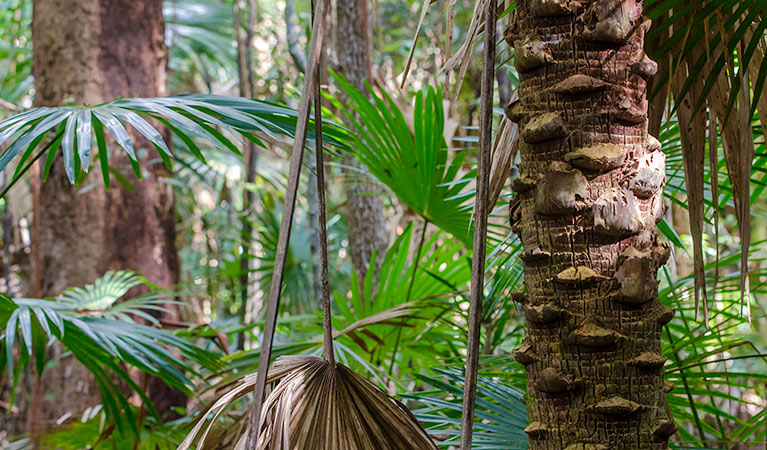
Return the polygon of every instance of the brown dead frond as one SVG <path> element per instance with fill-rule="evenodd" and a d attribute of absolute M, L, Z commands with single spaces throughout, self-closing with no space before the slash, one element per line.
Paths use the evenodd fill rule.
<path fill-rule="evenodd" d="M 313 356 L 284 356 L 277 360 L 269 372 L 269 383 L 273 388 L 265 400 L 260 423 L 258 450 L 436 450 L 436 446 L 409 410 L 401 403 L 350 369 L 340 364 L 333 365 L 322 358 Z M 187 450 L 197 441 L 198 448 L 203 448 L 213 422 L 230 403 L 252 391 L 256 381 L 255 373 L 244 377 L 238 385 L 212 405 L 206 415 L 213 415 L 210 422 L 201 420 L 178 449 Z M 244 433 L 239 438 L 235 450 L 243 448 L 246 437 Z"/>
<path fill-rule="evenodd" d="M 489 196 L 489 211 L 493 210 L 508 180 L 518 150 L 519 134 L 519 126 L 507 117 L 503 116 L 494 141 L 491 153 L 491 165 Z"/>

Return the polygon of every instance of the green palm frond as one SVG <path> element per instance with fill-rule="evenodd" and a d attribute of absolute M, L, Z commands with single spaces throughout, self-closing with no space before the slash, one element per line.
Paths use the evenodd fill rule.
<path fill-rule="evenodd" d="M 528 424 L 527 410 L 522 400 L 524 392 L 510 384 L 508 378 L 511 374 L 508 369 L 498 370 L 494 368 L 481 370 L 478 379 L 476 407 L 472 445 L 473 449 L 495 450 L 506 449 L 528 449 L 528 438 L 524 431 Z M 435 376 L 417 375 L 417 378 L 433 388 L 433 390 L 410 394 L 402 397 L 426 405 L 414 412 L 416 416 L 433 436 L 442 438 L 438 445 L 443 448 L 450 448 L 459 444 L 462 411 L 464 374 L 462 369 L 455 367 L 448 367 L 434 370 Z M 491 366 L 497 366 L 499 361 L 493 361 Z"/>
<path fill-rule="evenodd" d="M 505 341 L 519 330 L 512 326 L 517 318 L 515 303 L 512 293 L 518 291 L 522 288 L 523 274 L 524 269 L 518 256 L 522 249 L 520 243 L 509 247 L 509 252 L 500 255 L 488 264 L 494 271 L 488 270 L 485 282 L 485 290 L 486 294 L 483 299 L 482 315 L 482 323 L 488 333 L 484 338 L 490 341 L 491 348 L 496 349 Z"/>
<path fill-rule="evenodd" d="M 168 0 L 163 3 L 163 14 L 166 20 L 165 41 L 171 52 L 170 63 L 171 69 L 186 74 L 192 69 L 197 72 L 209 76 L 221 69 L 229 78 L 236 75 L 237 56 L 234 41 L 232 9 L 229 4 L 208 2 L 197 0 Z"/>
<path fill-rule="evenodd" d="M 0 27 L 3 31 L 0 35 L 0 117 L 4 117 L 6 110 L 10 112 L 15 111 L 16 106 L 25 96 L 29 94 L 33 83 L 31 72 L 32 50 L 30 45 L 23 45 L 31 41 L 31 32 L 32 6 L 31 2 L 19 0 L 0 0 Z"/>
<path fill-rule="evenodd" d="M 341 330 L 361 321 L 372 318 L 379 314 L 388 314 L 400 308 L 405 308 L 402 319 L 386 321 L 366 327 L 360 332 L 347 333 L 335 342 L 347 345 L 351 353 L 375 355 L 377 360 L 386 362 L 390 373 L 395 364 L 403 372 L 416 372 L 437 363 L 452 354 L 454 343 L 463 339 L 459 327 L 440 326 L 442 322 L 449 323 L 454 317 L 453 312 L 461 312 L 455 302 L 466 290 L 471 277 L 471 254 L 459 256 L 464 244 L 440 231 L 425 239 L 418 263 L 411 261 L 418 252 L 414 242 L 413 227 L 411 223 L 390 247 L 383 259 L 376 284 L 370 270 L 362 282 L 362 289 L 351 289 L 347 292 L 334 292 L 334 304 L 339 312 L 333 321 L 335 328 Z M 351 286 L 358 286 L 357 274 L 353 273 Z"/>
<path fill-rule="evenodd" d="M 38 375 L 43 373 L 46 365 L 46 348 L 57 340 L 82 364 L 93 374 L 101 395 L 103 410 L 110 420 L 125 414 L 131 416 L 133 412 L 125 395 L 115 383 L 115 377 L 139 395 L 152 413 L 157 414 L 144 392 L 130 376 L 123 363 L 159 378 L 170 386 L 188 393 L 193 392 L 194 385 L 189 376 L 200 377 L 195 364 L 214 371 L 219 365 L 218 357 L 167 331 L 136 322 L 129 313 L 141 312 L 143 317 L 159 299 L 150 296 L 128 306 L 119 305 L 110 308 L 108 304 L 112 297 L 137 281 L 132 273 L 119 272 L 109 274 L 107 279 L 78 291 L 70 291 L 59 299 L 47 299 L 11 298 L 0 294 L 0 372 L 7 370 L 13 383 L 13 393 L 18 383 L 21 369 L 34 358 Z M 95 286 L 101 286 L 102 297 L 97 296 Z M 135 430 L 135 420 L 128 420 Z M 116 420 L 118 426 L 124 421 Z"/>
<path fill-rule="evenodd" d="M 250 99 L 212 95 L 194 94 L 166 97 L 121 99 L 95 106 L 71 106 L 34 108 L 0 122 L 0 145 L 12 139 L 12 143 L 0 156 L 0 171 L 13 161 L 17 161 L 14 174 L 2 196 L 35 161 L 46 155 L 42 178 L 46 179 L 56 156 L 61 152 L 66 173 L 71 183 L 78 182 L 90 167 L 92 146 L 95 144 L 105 186 L 109 187 L 110 159 L 107 143 L 107 131 L 127 155 L 137 178 L 141 178 L 138 155 L 126 126 L 129 125 L 148 140 L 154 146 L 165 163 L 170 168 L 170 159 L 173 155 L 160 130 L 147 119 L 153 119 L 170 129 L 190 150 L 203 163 L 205 158 L 197 142 L 202 141 L 210 145 L 221 146 L 239 155 L 240 151 L 236 143 L 240 134 L 259 145 L 264 145 L 263 139 L 274 138 L 278 135 L 291 135 L 295 132 L 296 112 L 288 108 Z M 329 126 L 327 140 L 341 145 L 339 129 Z"/>
<path fill-rule="evenodd" d="M 339 75 L 334 76 L 351 100 L 347 106 L 335 100 L 331 99 L 353 125 L 356 132 L 353 145 L 355 155 L 379 181 L 386 185 L 402 201 L 412 210 L 443 230 L 451 234 L 469 247 L 471 246 L 474 190 L 469 188 L 476 176 L 476 169 L 467 172 L 462 170 L 467 155 L 466 151 L 450 152 L 443 136 L 444 116 L 441 93 L 431 87 L 416 94 L 412 132 L 402 112 L 392 98 L 384 93 L 383 98 L 370 91 L 370 98 L 358 90 Z M 498 239 L 498 226 L 491 226 L 491 239 Z"/>
<path fill-rule="evenodd" d="M 767 412 L 756 413 L 745 419 L 734 416 L 731 412 L 738 408 L 762 408 L 743 394 L 750 391 L 759 398 L 764 398 L 763 386 L 767 378 L 767 349 L 761 349 L 743 335 L 750 327 L 746 319 L 739 314 L 740 292 L 740 274 L 736 271 L 722 274 L 711 294 L 720 305 L 713 309 L 709 324 L 694 320 L 694 307 L 689 303 L 694 285 L 692 275 L 673 282 L 666 269 L 666 283 L 659 293 L 662 302 L 677 309 L 676 317 L 665 327 L 663 355 L 668 361 L 664 367 L 665 379 L 673 385 L 667 397 L 671 413 L 679 426 L 680 448 L 701 448 L 723 445 L 727 448 L 761 441 L 767 432 Z M 749 275 L 754 281 L 753 293 L 763 296 L 767 291 L 757 280 L 767 274 L 763 269 L 752 271 Z M 722 267 L 732 266 L 741 258 L 737 252 L 720 260 Z M 757 263 L 765 261 L 764 253 L 752 252 L 751 261 Z M 753 243 L 753 249 L 759 250 L 763 243 Z M 714 287 L 713 278 L 709 277 L 706 285 Z M 761 313 L 752 315 L 757 318 L 764 317 Z"/>
<path fill-rule="evenodd" d="M 470 279 L 471 260 L 469 255 L 455 257 L 464 246 L 458 240 L 438 232 L 425 241 L 418 265 L 410 261 L 414 245 L 413 226 L 409 225 L 390 247 L 383 259 L 376 284 L 370 270 L 362 283 L 362 288 L 333 292 L 335 314 L 333 319 L 336 353 L 339 361 L 355 369 L 364 370 L 374 378 L 381 376 L 381 371 L 369 362 L 369 354 L 388 365 L 399 365 L 402 371 L 417 371 L 450 356 L 456 342 L 462 339 L 457 328 L 444 326 L 452 317 L 452 310 L 460 311 L 450 300 L 464 292 Z M 298 326 L 288 322 L 289 317 L 282 320 L 291 330 L 309 338 L 291 337 L 291 341 L 282 343 L 274 349 L 279 355 L 296 354 L 319 354 L 322 344 L 318 316 L 310 325 Z M 234 354 L 225 359 L 230 366 L 227 371 L 253 372 L 257 367 L 259 348 Z M 349 285 L 358 286 L 358 277 L 354 273 Z"/>
<path fill-rule="evenodd" d="M 127 293 L 129 289 L 142 283 L 141 279 L 134 273 L 127 271 L 109 271 L 93 283 L 83 287 L 76 287 L 67 289 L 61 296 L 61 303 L 75 310 L 104 310 L 110 307 L 121 297 Z"/>
<path fill-rule="evenodd" d="M 316 301 L 312 273 L 312 257 L 308 243 L 311 239 L 311 230 L 306 222 L 303 221 L 292 226 L 292 237 L 289 245 L 284 276 L 285 280 L 282 297 L 282 304 L 286 311 L 297 313 L 304 313 L 316 310 Z M 257 252 L 253 249 L 248 249 L 259 262 L 255 270 L 258 283 L 262 286 L 270 286 L 277 247 L 281 213 L 282 209 L 280 200 L 274 191 L 264 191 L 261 200 L 265 207 L 252 215 L 253 221 L 253 238 L 247 242 L 256 242 L 261 250 Z"/>

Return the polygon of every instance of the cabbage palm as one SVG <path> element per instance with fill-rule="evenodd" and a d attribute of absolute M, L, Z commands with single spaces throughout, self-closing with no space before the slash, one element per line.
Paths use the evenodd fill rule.
<path fill-rule="evenodd" d="M 522 297 L 527 321 L 527 338 L 515 352 L 516 360 L 525 365 L 528 381 L 529 436 L 531 449 L 662 448 L 675 427 L 664 409 L 661 345 L 661 330 L 674 314 L 657 299 L 656 272 L 666 261 L 670 251 L 656 240 L 656 224 L 663 216 L 664 157 L 657 139 L 647 134 L 646 84 L 657 68 L 643 53 L 643 37 L 650 23 L 642 23 L 640 3 L 599 0 L 578 5 L 562 1 L 541 2 L 533 1 L 519 2 L 507 37 L 515 47 L 515 65 L 519 73 L 519 100 L 509 108 L 512 120 L 520 124 L 520 176 L 514 182 L 522 214 L 513 226 L 523 245 L 526 295 Z"/>
<path fill-rule="evenodd" d="M 649 133 L 663 111 L 664 97 L 659 97 L 660 107 L 648 110 L 652 79 L 659 67 L 647 53 L 673 61 L 659 75 L 655 87 L 670 79 L 680 126 L 695 253 L 696 298 L 703 289 L 704 273 L 701 244 L 704 203 L 703 196 L 706 118 L 699 107 L 707 100 L 711 106 L 710 124 L 716 137 L 716 122 L 723 123 L 724 149 L 742 241 L 741 286 L 748 293 L 747 253 L 749 238 L 749 186 L 753 148 L 748 67 L 765 29 L 751 29 L 764 7 L 747 2 L 646 2 L 648 14 L 660 19 L 652 32 L 640 1 L 600 0 L 585 2 L 527 0 L 518 2 L 505 38 L 514 49 L 514 63 L 519 73 L 519 100 L 506 108 L 510 118 L 520 124 L 520 176 L 513 183 L 520 206 L 521 216 L 511 218 L 524 247 L 525 283 L 524 307 L 527 320 L 527 338 L 514 354 L 527 370 L 530 424 L 527 429 L 532 449 L 664 448 L 677 426 L 666 412 L 662 368 L 667 358 L 661 354 L 662 330 L 675 314 L 658 300 L 657 271 L 669 257 L 669 249 L 656 239 L 656 225 L 664 214 L 662 190 L 665 180 L 665 155 L 657 138 Z M 655 53 L 644 42 L 671 27 L 674 38 L 660 42 Z M 757 79 L 754 84 L 757 98 L 762 93 Z M 721 73 L 725 61 L 730 63 L 728 73 Z M 737 52 L 739 67 L 737 74 L 733 58 Z"/>

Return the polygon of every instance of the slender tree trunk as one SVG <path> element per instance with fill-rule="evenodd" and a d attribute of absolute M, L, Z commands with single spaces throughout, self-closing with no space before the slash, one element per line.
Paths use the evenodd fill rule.
<path fill-rule="evenodd" d="M 514 121 L 521 123 L 520 176 L 513 184 L 521 202 L 521 215 L 513 226 L 523 242 L 526 294 L 521 296 L 528 324 L 526 341 L 513 353 L 527 370 L 530 449 L 554 450 L 663 449 L 676 426 L 666 417 L 661 332 L 674 313 L 657 300 L 657 269 L 668 259 L 668 249 L 657 242 L 656 223 L 663 215 L 664 158 L 657 140 L 647 134 L 647 81 L 658 68 L 643 52 L 643 39 L 650 22 L 643 19 L 641 2 L 633 0 L 525 0 L 517 3 L 516 17 L 506 36 L 515 48 L 515 63 L 520 74 L 519 101 L 507 110 Z"/>
<path fill-rule="evenodd" d="M 114 149 L 115 166 L 133 181 L 132 193 L 114 183 L 111 191 L 104 190 L 95 166 L 84 184 L 95 183 L 96 187 L 83 192 L 69 185 L 60 160 L 54 165 L 49 180 L 41 185 L 40 208 L 34 212 L 40 216 L 41 294 L 53 295 L 70 286 L 77 286 L 92 282 L 107 270 L 130 269 L 144 274 L 151 283 L 170 288 L 179 281 L 179 265 L 175 244 L 174 196 L 171 185 L 161 180 L 169 174 L 150 144 L 134 135 L 134 143 L 142 160 L 143 181 L 139 182 L 132 176 L 126 157 Z M 164 41 L 165 27 L 160 0 L 35 0 L 33 19 L 35 102 L 38 106 L 60 105 L 69 102 L 95 104 L 121 97 L 165 95 L 167 51 Z M 52 395 L 43 408 L 45 419 L 55 419 L 68 412 L 76 413 L 98 402 L 98 393 L 86 372 L 75 362 L 66 358 L 58 368 L 44 376 L 45 392 Z M 147 387 L 159 411 L 166 411 L 171 405 L 184 405 L 184 396 L 167 388 L 153 378 Z"/>
<path fill-rule="evenodd" d="M 355 171 L 346 171 L 345 186 L 347 201 L 349 251 L 354 269 L 360 273 L 360 283 L 364 278 L 374 250 L 378 256 L 375 263 L 376 273 L 380 265 L 381 257 L 388 243 L 383 206 L 380 187 Z M 340 73 L 348 79 L 356 88 L 366 91 L 365 82 L 370 77 L 370 40 L 368 23 L 367 0 L 337 0 L 336 13 L 336 50 Z M 354 167 L 362 167 L 356 160 L 351 160 L 350 165 Z M 347 101 L 344 96 L 341 101 Z"/>
<path fill-rule="evenodd" d="M 240 0 L 234 0 L 234 21 L 238 52 L 239 93 L 241 97 L 253 98 L 255 80 L 253 62 L 253 51 L 252 46 L 257 10 L 256 0 L 248 0 L 248 20 L 244 36 L 241 29 L 240 10 Z M 244 325 L 251 322 L 248 312 L 252 310 L 250 291 L 250 274 L 252 262 L 250 256 L 253 230 L 252 223 L 252 212 L 254 207 L 255 197 L 254 192 L 246 188 L 243 191 L 243 207 L 241 225 L 241 235 L 242 255 L 240 261 L 239 287 L 241 303 L 239 313 L 240 319 Z M 250 142 L 246 143 L 245 159 L 245 183 L 251 183 L 255 181 L 258 157 L 258 150 L 254 143 Z M 245 348 L 246 335 L 243 331 L 240 335 L 239 341 L 241 348 Z"/>

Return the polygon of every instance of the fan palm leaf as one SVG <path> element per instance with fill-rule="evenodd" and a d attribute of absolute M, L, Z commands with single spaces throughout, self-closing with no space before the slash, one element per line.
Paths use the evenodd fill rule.
<path fill-rule="evenodd" d="M 166 21 L 165 41 L 171 52 L 170 63 L 172 70 L 183 67 L 186 74 L 193 67 L 198 73 L 206 74 L 215 73 L 219 68 L 230 77 L 236 75 L 237 57 L 234 42 L 232 7 L 225 3 L 215 3 L 196 0 L 173 0 L 163 2 L 163 15 Z"/>
<path fill-rule="evenodd" d="M 434 444 L 406 407 L 383 391 L 341 364 L 333 365 L 321 358 L 312 356 L 286 356 L 278 359 L 269 373 L 268 382 L 274 386 L 264 403 L 264 413 L 261 418 L 258 450 L 278 449 L 293 450 L 319 449 L 358 450 L 378 450 L 382 449 L 411 450 L 437 449 Z M 256 384 L 256 373 L 244 377 L 237 386 L 225 394 L 209 408 L 205 415 L 212 414 L 214 421 L 231 402 L 249 393 Z M 180 446 L 179 450 L 188 450 L 199 437 L 198 446 L 204 445 L 213 423 L 201 420 Z M 239 437 L 235 450 L 243 448 L 246 436 Z"/>
<path fill-rule="evenodd" d="M 476 170 L 462 171 L 467 155 L 467 151 L 455 151 L 452 156 L 443 136 L 444 114 L 440 91 L 430 88 L 417 93 L 414 108 L 413 132 L 409 126 L 404 115 L 394 100 L 385 93 L 380 97 L 370 91 L 369 96 L 358 90 L 339 75 L 334 76 L 351 100 L 346 106 L 333 99 L 334 105 L 344 113 L 356 131 L 352 145 L 354 154 L 367 168 L 374 177 L 384 184 L 413 211 L 452 235 L 467 246 L 471 247 L 473 203 L 474 190 L 470 189 L 476 175 Z M 500 240 L 504 234 L 496 224 L 491 237 L 495 240 Z"/>

